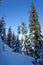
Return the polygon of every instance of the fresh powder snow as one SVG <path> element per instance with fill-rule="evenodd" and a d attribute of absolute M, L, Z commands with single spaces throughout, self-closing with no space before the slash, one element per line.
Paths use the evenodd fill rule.
<path fill-rule="evenodd" d="M 18 53 L 15 53 L 11 51 L 13 49 L 11 49 L 6 45 L 2 42 L 1 37 L 0 40 L 0 65 L 35 65 L 31 63 L 34 61 L 34 58 L 33 58 L 29 56 L 22 55 Z M 4 48 L 4 50 L 2 49 Z M 4 47 L 3 46 L 4 44 Z"/>

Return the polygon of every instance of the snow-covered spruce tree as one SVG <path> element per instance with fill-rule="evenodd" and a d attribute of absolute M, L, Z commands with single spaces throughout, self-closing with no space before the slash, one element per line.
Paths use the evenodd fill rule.
<path fill-rule="evenodd" d="M 25 41 L 27 33 L 27 28 L 25 22 L 22 22 L 21 29 L 22 38 L 21 41 L 21 53 L 24 54 L 26 53 L 26 45 Z"/>
<path fill-rule="evenodd" d="M 6 33 L 5 22 L 4 17 L 1 17 L 0 24 L 0 35 L 4 43 L 5 42 L 6 44 Z"/>
<path fill-rule="evenodd" d="M 12 41 L 12 32 L 11 25 L 8 30 L 7 39 L 7 43 L 9 47 L 11 47 Z"/>
<path fill-rule="evenodd" d="M 40 22 L 39 24 L 38 16 L 37 12 L 35 8 L 34 3 L 32 3 L 31 8 L 29 20 L 29 23 L 30 33 L 29 37 L 30 41 L 30 45 L 32 49 L 31 48 L 32 52 L 31 50 L 31 55 L 36 58 L 39 57 L 38 52 L 38 51 L 41 47 L 40 37 L 41 31 Z"/>

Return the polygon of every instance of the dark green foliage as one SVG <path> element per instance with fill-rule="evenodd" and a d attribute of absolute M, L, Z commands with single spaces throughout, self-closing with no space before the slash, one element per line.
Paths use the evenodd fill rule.
<path fill-rule="evenodd" d="M 30 34 L 29 37 L 30 41 L 30 45 L 33 51 L 32 52 L 32 56 L 37 58 L 38 56 L 39 58 L 38 52 L 39 48 L 41 48 L 40 44 L 41 45 L 40 39 L 41 41 L 40 37 L 41 33 L 41 29 L 40 24 L 38 20 L 38 15 L 34 5 L 34 3 L 32 3 L 31 8 L 29 21 Z M 33 54 L 34 54 L 34 55 L 33 56 Z"/>
<path fill-rule="evenodd" d="M 37 12 L 33 3 L 32 2 L 31 8 L 29 21 L 30 22 L 29 26 L 30 30 L 30 34 L 34 29 L 35 31 L 35 33 L 36 37 L 40 37 L 41 29 L 40 24 L 38 20 L 38 16 Z"/>

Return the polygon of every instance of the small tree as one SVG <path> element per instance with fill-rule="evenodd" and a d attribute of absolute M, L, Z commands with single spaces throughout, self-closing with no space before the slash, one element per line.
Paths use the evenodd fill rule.
<path fill-rule="evenodd" d="M 15 39 L 13 43 L 12 42 L 13 46 L 12 44 L 13 52 L 20 52 L 20 41 L 17 37 L 16 41 Z"/>
<path fill-rule="evenodd" d="M 12 39 L 12 32 L 11 25 L 8 30 L 7 41 L 7 42 L 9 46 L 10 47 L 11 47 Z"/>

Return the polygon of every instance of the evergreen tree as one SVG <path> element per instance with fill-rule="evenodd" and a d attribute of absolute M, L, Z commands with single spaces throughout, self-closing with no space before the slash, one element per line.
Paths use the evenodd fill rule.
<path fill-rule="evenodd" d="M 31 8 L 29 21 L 30 21 L 29 28 L 30 26 L 30 34 L 34 29 L 35 33 L 36 38 L 39 38 L 40 37 L 41 29 L 40 24 L 38 20 L 38 15 L 35 8 L 34 4 L 32 2 Z"/>
<path fill-rule="evenodd" d="M 22 37 L 21 42 L 21 46 L 20 44 L 21 48 L 21 52 L 22 54 L 26 54 L 26 45 L 25 41 L 27 33 L 27 28 L 25 23 L 23 22 L 22 21 L 21 29 Z"/>
<path fill-rule="evenodd" d="M 11 47 L 12 41 L 12 32 L 11 25 L 8 30 L 7 41 L 7 42 L 9 46 L 10 47 Z"/>
<path fill-rule="evenodd" d="M 20 52 L 20 42 L 18 38 L 15 40 L 14 41 L 12 47 L 13 48 L 13 52 Z"/>
<path fill-rule="evenodd" d="M 41 30 L 40 24 L 38 19 L 38 15 L 34 5 L 34 3 L 32 3 L 31 8 L 29 21 L 30 34 L 29 37 L 30 41 L 30 45 L 32 49 L 31 48 L 33 56 L 34 57 L 38 57 L 38 52 L 37 52 L 39 49 L 41 44 L 40 40 Z"/>
<path fill-rule="evenodd" d="M 6 40 L 6 34 L 5 23 L 4 17 L 1 17 L 0 24 L 0 35 L 4 43 Z"/>

